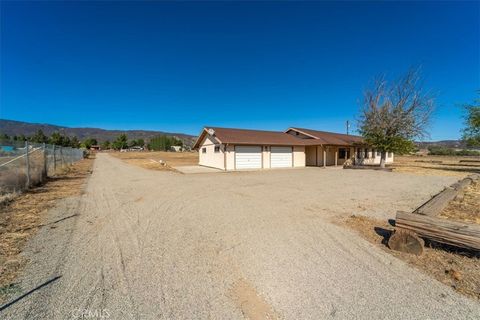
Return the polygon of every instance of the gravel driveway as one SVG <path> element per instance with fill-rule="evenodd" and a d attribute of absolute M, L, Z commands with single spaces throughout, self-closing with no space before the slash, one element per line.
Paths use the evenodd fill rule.
<path fill-rule="evenodd" d="M 480 304 L 459 295 L 446 286 L 424 275 L 358 237 L 350 231 L 328 222 L 333 215 L 359 213 L 380 217 L 393 217 L 396 210 L 409 210 L 451 182 L 452 178 L 419 176 L 373 171 L 311 168 L 273 171 L 184 175 L 176 173 L 150 171 L 132 166 L 105 154 L 99 154 L 84 196 L 63 201 L 48 214 L 51 221 L 76 214 L 80 215 L 61 221 L 55 229 L 43 228 L 30 243 L 25 255 L 31 260 L 21 281 L 23 293 L 51 279 L 56 279 L 6 309 L 0 317 L 10 319 L 87 319 L 107 319 L 240 319 L 245 318 L 314 319 L 474 319 L 480 316 Z"/>

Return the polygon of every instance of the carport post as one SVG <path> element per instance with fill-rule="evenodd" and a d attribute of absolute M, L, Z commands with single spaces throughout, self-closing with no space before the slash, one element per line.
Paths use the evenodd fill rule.
<path fill-rule="evenodd" d="M 323 167 L 326 167 L 326 149 L 324 146 L 323 151 Z"/>
<path fill-rule="evenodd" d="M 338 160 L 338 148 L 336 148 L 335 151 L 335 166 L 337 166 Z"/>

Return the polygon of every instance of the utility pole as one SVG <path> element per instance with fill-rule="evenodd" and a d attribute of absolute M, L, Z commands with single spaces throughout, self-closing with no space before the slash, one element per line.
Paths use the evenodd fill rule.
<path fill-rule="evenodd" d="M 347 135 L 349 135 L 349 131 L 350 125 L 348 119 L 346 122 L 346 129 Z"/>

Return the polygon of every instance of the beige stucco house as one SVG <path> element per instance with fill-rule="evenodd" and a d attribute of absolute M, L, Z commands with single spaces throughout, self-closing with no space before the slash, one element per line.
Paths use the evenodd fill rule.
<path fill-rule="evenodd" d="M 236 129 L 212 127 L 205 127 L 193 147 L 199 151 L 199 165 L 226 170 L 285 168 L 294 167 L 317 166 L 321 167 L 342 165 L 347 159 L 351 159 L 357 164 L 380 164 L 380 153 L 370 146 L 366 145 L 362 138 L 358 136 L 299 128 L 290 128 L 283 132 L 279 131 L 271 131 Z M 388 153 L 386 163 L 393 163 L 393 153 Z"/>

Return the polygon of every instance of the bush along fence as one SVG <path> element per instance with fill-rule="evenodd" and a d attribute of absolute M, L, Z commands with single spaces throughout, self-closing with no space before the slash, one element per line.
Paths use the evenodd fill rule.
<path fill-rule="evenodd" d="M 79 160 L 83 159 L 83 150 L 74 148 L 57 146 L 48 144 L 38 144 L 27 142 L 17 144 L 0 146 L 0 194 L 22 191 L 36 185 L 43 183 L 47 177 L 53 176 L 64 167 L 70 165 Z"/>

